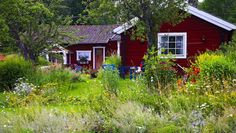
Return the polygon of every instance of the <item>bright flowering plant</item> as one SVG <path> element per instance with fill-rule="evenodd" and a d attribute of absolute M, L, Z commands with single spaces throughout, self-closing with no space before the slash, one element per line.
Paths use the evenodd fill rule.
<path fill-rule="evenodd" d="M 31 93 L 32 91 L 33 90 L 37 87 L 35 86 L 31 83 L 29 83 L 27 79 L 21 78 L 20 78 L 16 81 L 15 86 L 13 89 L 14 92 L 19 95 L 27 95 Z"/>
<path fill-rule="evenodd" d="M 199 77 L 200 72 L 200 68 L 196 67 L 198 66 L 192 65 L 191 66 L 188 70 L 187 68 L 187 76 L 190 82 L 191 81 L 193 83 L 195 83 Z"/>

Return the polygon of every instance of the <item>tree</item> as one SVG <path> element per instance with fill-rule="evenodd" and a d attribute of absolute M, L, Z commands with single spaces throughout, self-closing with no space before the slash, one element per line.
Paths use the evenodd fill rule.
<path fill-rule="evenodd" d="M 76 21 L 80 24 L 115 24 L 118 22 L 119 12 L 118 8 L 115 5 L 114 1 L 112 0 L 85 0 L 83 1 L 85 8 L 84 6 L 84 10 L 79 15 L 79 19 Z"/>
<path fill-rule="evenodd" d="M 79 18 L 79 14 L 81 14 L 85 8 L 85 5 L 83 4 L 83 0 L 65 0 L 65 3 L 68 8 L 69 14 L 67 15 L 73 16 L 73 20 L 75 21 Z"/>
<path fill-rule="evenodd" d="M 87 9 L 88 11 L 88 15 L 95 16 L 110 16 L 110 18 L 114 18 L 115 21 L 119 20 L 122 22 L 127 21 L 135 17 L 139 19 L 137 29 L 142 29 L 143 32 L 147 38 L 148 45 L 149 47 L 153 46 L 157 43 L 157 39 L 156 35 L 159 30 L 161 25 L 168 22 L 168 23 L 175 24 L 179 22 L 184 18 L 186 17 L 186 13 L 184 11 L 180 11 L 185 9 L 186 4 L 185 0 L 98 0 L 94 1 L 88 0 L 89 4 Z M 98 8 L 94 8 L 96 4 Z"/>
<path fill-rule="evenodd" d="M 188 3 L 193 6 L 196 7 L 198 7 L 198 2 L 199 4 L 198 0 L 188 0 Z"/>
<path fill-rule="evenodd" d="M 200 8 L 210 13 L 222 18 L 231 22 L 236 23 L 236 1 L 234 0 L 205 0 L 200 4 Z"/>
<path fill-rule="evenodd" d="M 14 40 L 14 43 L 18 48 L 21 53 L 24 57 L 24 58 L 33 62 L 36 62 L 39 55 L 43 50 L 53 44 L 57 43 L 63 35 L 65 33 L 61 29 L 61 25 L 67 24 L 69 19 L 65 19 L 59 16 L 59 12 L 60 4 L 61 0 L 52 0 L 54 1 L 46 0 L 33 0 L 35 1 L 27 0 L 5 0 L 0 2 L 0 21 L 1 25 L 3 25 L 0 29 L 1 31 L 5 31 L 0 33 L 0 42 L 4 42 L 7 39 Z"/>

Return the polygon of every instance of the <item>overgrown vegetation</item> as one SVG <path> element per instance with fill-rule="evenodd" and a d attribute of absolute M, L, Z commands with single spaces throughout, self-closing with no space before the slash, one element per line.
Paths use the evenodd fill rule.
<path fill-rule="evenodd" d="M 8 90 L 12 90 L 17 79 L 20 78 L 24 77 L 28 78 L 32 76 L 33 76 L 34 71 L 34 67 L 33 66 L 30 62 L 26 61 L 21 57 L 20 57 L 17 55 L 10 55 L 8 56 L 7 56 L 4 62 L 0 62 L 0 91 Z"/>
<path fill-rule="evenodd" d="M 144 75 L 145 82 L 147 85 L 148 89 L 149 89 L 155 92 L 160 93 L 163 91 L 164 91 L 169 88 L 172 88 L 176 80 L 176 71 L 173 67 L 174 63 L 172 62 L 171 55 L 168 56 L 164 55 L 158 55 L 157 50 L 156 52 L 155 48 L 151 48 L 148 53 L 144 58 L 145 62 L 145 67 L 144 65 L 145 70 Z"/>
<path fill-rule="evenodd" d="M 197 57 L 197 62 L 188 70 L 189 79 L 184 83 L 180 78 L 177 82 L 175 72 L 172 68 L 172 64 L 169 58 L 162 58 L 156 55 L 156 51 L 152 50 L 146 60 L 144 74 L 135 80 L 120 79 L 117 69 L 104 69 L 99 71 L 98 78 L 90 79 L 89 75 L 81 73 L 77 73 L 69 68 L 65 68 L 60 65 L 51 65 L 47 67 L 33 66 L 24 61 L 22 57 L 10 56 L 6 61 L 0 62 L 0 67 L 4 64 L 15 62 L 21 65 L 25 63 L 31 71 L 17 77 L 12 85 L 12 91 L 6 91 L 0 94 L 0 104 L 1 108 L 0 115 L 0 132 L 101 132 L 231 132 L 235 131 L 236 123 L 236 80 L 231 71 L 235 69 L 234 62 L 225 62 L 232 57 L 224 56 L 229 53 L 220 51 L 213 53 L 205 53 Z M 7 69 L 15 69 L 15 67 L 8 67 Z M 225 45 L 225 49 L 229 48 Z M 21 69 L 18 71 L 26 71 Z"/>

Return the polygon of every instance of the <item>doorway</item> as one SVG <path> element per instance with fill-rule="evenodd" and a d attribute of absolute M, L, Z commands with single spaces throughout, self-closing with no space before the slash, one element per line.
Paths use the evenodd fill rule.
<path fill-rule="evenodd" d="M 93 69 L 98 70 L 102 65 L 105 60 L 105 47 L 93 47 Z"/>

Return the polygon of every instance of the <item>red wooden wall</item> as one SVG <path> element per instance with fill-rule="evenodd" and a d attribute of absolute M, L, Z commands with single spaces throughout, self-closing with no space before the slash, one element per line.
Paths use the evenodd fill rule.
<path fill-rule="evenodd" d="M 190 16 L 178 25 L 172 26 L 168 24 L 165 24 L 161 26 L 160 32 L 187 32 L 187 58 L 185 59 L 177 59 L 177 63 L 185 67 L 189 65 L 188 60 L 189 59 L 193 59 L 195 55 L 196 55 L 200 52 L 201 53 L 207 50 L 215 50 L 219 48 L 220 44 L 222 44 L 222 42 L 226 42 L 230 40 L 231 38 L 232 32 L 227 31 L 208 22 L 198 18 L 194 16 Z M 147 43 L 136 40 L 131 40 L 129 36 L 125 34 L 122 34 L 122 44 L 121 42 L 122 48 L 121 53 L 123 61 L 123 65 L 130 66 L 139 66 L 142 59 L 147 50 Z"/>
<path fill-rule="evenodd" d="M 97 47 L 102 46 L 100 47 L 105 47 L 105 55 L 108 56 L 112 54 L 112 53 L 116 54 L 117 46 L 117 42 L 115 41 L 110 41 L 106 44 L 80 44 L 72 45 L 66 48 L 71 52 L 71 63 L 69 63 L 69 55 L 67 55 L 68 63 L 70 65 L 78 64 L 79 65 L 87 68 L 92 69 L 93 67 L 93 47 Z M 78 51 L 79 50 L 90 50 L 91 52 L 91 61 L 89 61 L 89 64 L 79 64 L 78 63 L 76 59 L 76 51 Z"/>

